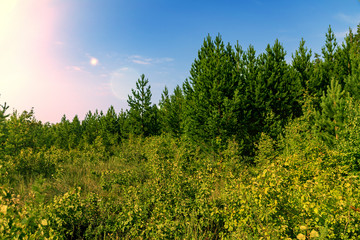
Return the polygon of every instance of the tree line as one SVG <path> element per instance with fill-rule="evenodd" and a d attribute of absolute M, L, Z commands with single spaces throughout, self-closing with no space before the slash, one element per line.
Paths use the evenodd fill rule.
<path fill-rule="evenodd" d="M 360 24 L 355 33 L 350 29 L 343 43 L 338 43 L 330 26 L 325 36 L 325 44 L 320 54 L 313 54 L 302 39 L 290 62 L 286 61 L 286 51 L 278 40 L 268 45 L 263 53 L 257 54 L 252 44 L 245 51 L 238 43 L 234 45 L 224 43 L 220 34 L 214 38 L 206 37 L 190 70 L 190 75 L 181 86 L 177 86 L 171 93 L 166 86 L 157 105 L 153 103 L 150 84 L 145 75 L 141 75 L 128 98 L 129 109 L 116 113 L 112 105 L 106 112 L 98 111 L 88 112 L 82 122 L 77 115 L 71 121 L 64 115 L 60 122 L 55 124 L 43 123 L 35 119 L 33 111 L 25 111 L 20 114 L 15 111 L 10 115 L 6 113 L 8 106 L 4 104 L 0 113 L 0 144 L 2 153 L 16 155 L 24 148 L 42 149 L 54 146 L 63 149 L 83 148 L 96 142 L 101 142 L 110 153 L 113 146 L 134 135 L 145 137 L 164 134 L 169 134 L 174 137 L 186 139 L 200 146 L 203 150 L 217 153 L 230 141 L 235 141 L 240 147 L 239 153 L 245 156 L 253 156 L 256 144 L 263 132 L 274 140 L 281 137 L 285 126 L 292 120 L 304 115 L 311 108 L 314 113 L 311 117 L 316 135 L 330 146 L 339 138 L 339 132 L 345 117 L 346 99 L 360 100 L 360 60 L 359 56 L 360 46 Z"/>

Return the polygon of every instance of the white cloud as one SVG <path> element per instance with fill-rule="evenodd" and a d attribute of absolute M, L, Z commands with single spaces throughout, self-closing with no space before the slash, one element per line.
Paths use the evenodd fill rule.
<path fill-rule="evenodd" d="M 336 32 L 334 33 L 337 39 L 343 38 L 347 37 L 345 36 L 350 32 L 348 31 L 342 31 L 340 32 Z"/>
<path fill-rule="evenodd" d="M 344 13 L 340 13 L 337 15 L 337 19 L 338 18 L 344 22 L 349 23 L 347 24 L 355 25 L 355 26 L 360 23 L 360 14 L 354 16 L 345 14 Z"/>
<path fill-rule="evenodd" d="M 139 60 L 135 59 L 133 59 L 132 62 L 137 64 L 144 65 L 149 65 L 150 63 L 151 62 Z"/>
<path fill-rule="evenodd" d="M 130 56 L 129 59 L 131 62 L 142 65 L 148 65 L 152 63 L 153 63 L 153 59 L 149 58 L 145 58 L 141 56 L 137 55 L 132 55 L 134 56 Z"/>
<path fill-rule="evenodd" d="M 81 71 L 79 72 L 84 71 L 80 68 L 82 67 L 77 66 L 67 66 L 66 68 L 67 70 L 76 71 Z"/>
<path fill-rule="evenodd" d="M 161 58 L 149 58 L 143 57 L 139 55 L 132 55 L 134 56 L 130 56 L 129 59 L 131 62 L 142 65 L 159 64 L 166 63 L 174 61 L 174 59 L 172 58 L 167 57 Z"/>

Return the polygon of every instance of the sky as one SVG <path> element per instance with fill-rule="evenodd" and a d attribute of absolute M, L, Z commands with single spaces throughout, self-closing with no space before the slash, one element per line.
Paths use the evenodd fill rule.
<path fill-rule="evenodd" d="M 306 46 L 319 55 L 325 42 L 325 35 L 330 24 L 340 44 L 350 28 L 355 30 L 360 21 L 360 0 L 237 0 L 180 0 L 23 0 L 0 0 L 0 103 L 6 102 L 10 107 L 8 114 L 15 110 L 19 112 L 34 109 L 36 119 L 53 123 L 59 122 L 64 114 L 71 120 L 76 114 L 82 120 L 88 111 L 101 110 L 105 112 L 112 104 L 117 112 L 128 108 L 127 99 L 141 74 L 145 74 L 151 86 L 153 104 L 157 104 L 166 85 L 170 92 L 188 78 L 190 69 L 207 34 L 214 38 L 220 33 L 224 42 L 234 45 L 238 41 L 245 51 L 251 43 L 259 55 L 263 52 L 268 44 L 272 45 L 278 38 L 287 52 L 286 60 L 291 63 L 291 56 L 297 49 L 302 37 L 306 42 Z"/>

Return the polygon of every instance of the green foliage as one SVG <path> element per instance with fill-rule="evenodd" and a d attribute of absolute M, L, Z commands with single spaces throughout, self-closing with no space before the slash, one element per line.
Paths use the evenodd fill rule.
<path fill-rule="evenodd" d="M 317 112 L 315 122 L 317 130 L 317 135 L 330 146 L 334 145 L 335 141 L 339 140 L 339 132 L 342 127 L 343 129 L 343 123 L 346 116 L 345 107 L 346 102 L 346 98 L 345 91 L 342 90 L 340 84 L 334 79 L 332 79 L 331 84 L 328 88 L 326 95 L 324 93 L 321 99 L 321 112 Z"/>
<path fill-rule="evenodd" d="M 257 84 L 255 92 L 255 106 L 262 115 L 262 119 L 266 120 L 264 125 L 257 126 L 263 131 L 270 134 L 271 137 L 276 137 L 280 132 L 273 127 L 277 124 L 280 127 L 284 127 L 289 117 L 297 117 L 301 115 L 301 106 L 299 101 L 302 94 L 300 82 L 298 78 L 294 78 L 292 69 L 287 64 L 285 60 L 286 52 L 277 39 L 273 46 L 268 45 L 265 53 L 260 56 L 260 66 L 259 73 L 257 77 Z"/>
<path fill-rule="evenodd" d="M 314 72 L 309 81 L 309 90 L 311 95 L 315 96 L 315 103 L 317 107 L 321 101 L 321 97 L 324 91 L 326 91 L 328 85 L 329 85 L 332 78 L 335 77 L 334 73 L 336 65 L 336 50 L 337 44 L 334 32 L 332 30 L 330 25 L 326 34 L 326 40 L 325 45 L 322 49 L 322 54 L 323 60 L 317 55 L 315 55 L 316 58 L 314 66 Z"/>
<path fill-rule="evenodd" d="M 102 114 L 100 113 L 96 110 L 93 114 L 90 110 L 86 115 L 85 118 L 82 122 L 83 133 L 83 137 L 84 143 L 90 144 L 94 144 L 93 143 L 97 137 L 98 136 L 100 135 L 100 120 L 99 120 Z"/>
<path fill-rule="evenodd" d="M 349 34 L 346 38 L 346 43 L 347 48 L 351 48 L 348 50 L 349 54 L 348 67 L 351 74 L 349 74 L 345 80 L 345 90 L 349 92 L 351 96 L 352 96 L 356 99 L 360 99 L 360 51 L 359 53 L 360 45 L 360 25 L 358 25 L 357 33 L 353 34 L 353 33 L 350 28 L 350 30 Z"/>
<path fill-rule="evenodd" d="M 313 65 L 311 61 L 312 53 L 312 51 L 307 49 L 307 47 L 305 47 L 305 42 L 303 38 L 300 42 L 299 48 L 292 57 L 293 63 L 292 61 L 292 66 L 300 75 L 300 80 L 301 88 L 305 90 L 307 87 L 310 78 L 313 73 Z"/>
<path fill-rule="evenodd" d="M 173 94 L 169 96 L 168 89 L 165 87 L 164 91 L 163 91 L 161 100 L 159 104 L 160 110 L 160 118 L 162 131 L 166 133 L 170 133 L 174 136 L 179 137 L 182 135 L 183 131 L 182 120 L 183 122 L 183 116 L 184 96 L 181 88 L 178 85 L 174 90 Z"/>
<path fill-rule="evenodd" d="M 219 35 L 214 39 L 206 38 L 190 71 L 190 76 L 181 89 L 178 85 L 171 95 L 165 87 L 159 107 L 152 105 L 150 87 L 143 74 L 128 100 L 130 109 L 117 114 L 112 105 L 105 114 L 101 111 L 89 112 L 81 122 L 76 115 L 71 122 L 64 116 L 58 124 L 42 123 L 34 118 L 33 111 L 6 115 L 7 105 L 0 105 L 0 239 L 359 239 L 360 209 L 360 161 L 359 38 L 360 24 L 356 34 L 350 32 L 342 46 L 338 45 L 330 27 L 321 57 L 315 53 L 315 60 L 311 60 L 312 52 L 306 48 L 303 39 L 290 64 L 285 61 L 286 52 L 277 40 L 273 46 L 268 45 L 266 52 L 257 56 L 252 45 L 244 52 L 239 45 L 225 45 Z"/>
<path fill-rule="evenodd" d="M 42 140 L 41 138 L 45 136 L 40 136 L 42 126 L 41 122 L 39 122 L 35 119 L 33 109 L 29 112 L 25 111 L 20 114 L 18 114 L 15 110 L 6 123 L 7 129 L 7 136 L 5 144 L 5 153 L 15 156 L 20 153 L 21 150 L 27 148 L 36 148 L 41 147 Z"/>
<path fill-rule="evenodd" d="M 184 118 L 184 130 L 186 135 L 206 148 L 209 147 L 217 152 L 219 147 L 218 140 L 225 142 L 235 136 L 238 140 L 246 136 L 246 132 L 244 124 L 245 120 L 242 116 L 244 108 L 240 93 L 244 91 L 244 65 L 242 60 L 243 52 L 240 46 L 236 45 L 234 50 L 230 44 L 225 46 L 219 34 L 213 42 L 210 36 L 206 38 L 190 71 L 191 76 L 184 86 L 185 97 Z"/>
<path fill-rule="evenodd" d="M 130 109 L 128 113 L 130 125 L 132 133 L 145 136 L 156 135 L 158 132 L 158 110 L 156 105 L 151 106 L 151 97 L 152 95 L 150 90 L 151 86 L 147 86 L 148 82 L 148 79 L 145 79 L 145 75 L 143 73 L 136 83 L 136 89 L 132 89 L 132 96 L 129 95 L 128 102 Z"/>
<path fill-rule="evenodd" d="M 0 105 L 1 110 L 0 111 L 0 151 L 1 149 L 0 158 L 4 151 L 5 143 L 7 135 L 6 119 L 9 115 L 6 114 L 6 110 L 10 107 L 6 105 L 6 103 L 2 104 L 4 105 Z"/>

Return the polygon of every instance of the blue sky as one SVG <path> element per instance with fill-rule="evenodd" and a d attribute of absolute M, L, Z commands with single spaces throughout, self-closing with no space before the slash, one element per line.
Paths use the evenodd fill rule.
<path fill-rule="evenodd" d="M 209 34 L 213 37 L 220 33 L 224 41 L 233 44 L 238 42 L 245 50 L 251 43 L 260 54 L 268 45 L 279 39 L 287 52 L 287 60 L 291 62 L 291 54 L 295 52 L 302 37 L 313 51 L 320 54 L 325 38 L 325 34 L 330 24 L 340 43 L 350 27 L 355 28 L 360 22 L 360 2 L 356 0 L 277 1 L 263 0 L 234 1 L 228 0 L 219 1 L 187 0 L 178 1 L 152 0 L 76 0 L 4 0 L 0 5 L 2 20 L 5 24 L 0 25 L 0 51 L 5 53 L 0 56 L 0 101 L 5 101 L 12 107 L 20 111 L 34 108 L 37 119 L 44 121 L 58 122 L 64 113 L 70 120 L 76 113 L 82 119 L 87 111 L 97 109 L 105 111 L 112 104 L 117 111 L 127 108 L 126 100 L 139 76 L 144 73 L 149 80 L 153 95 L 153 103 L 158 103 L 162 91 L 166 85 L 171 90 L 187 78 L 192 64 L 205 37 Z"/>

